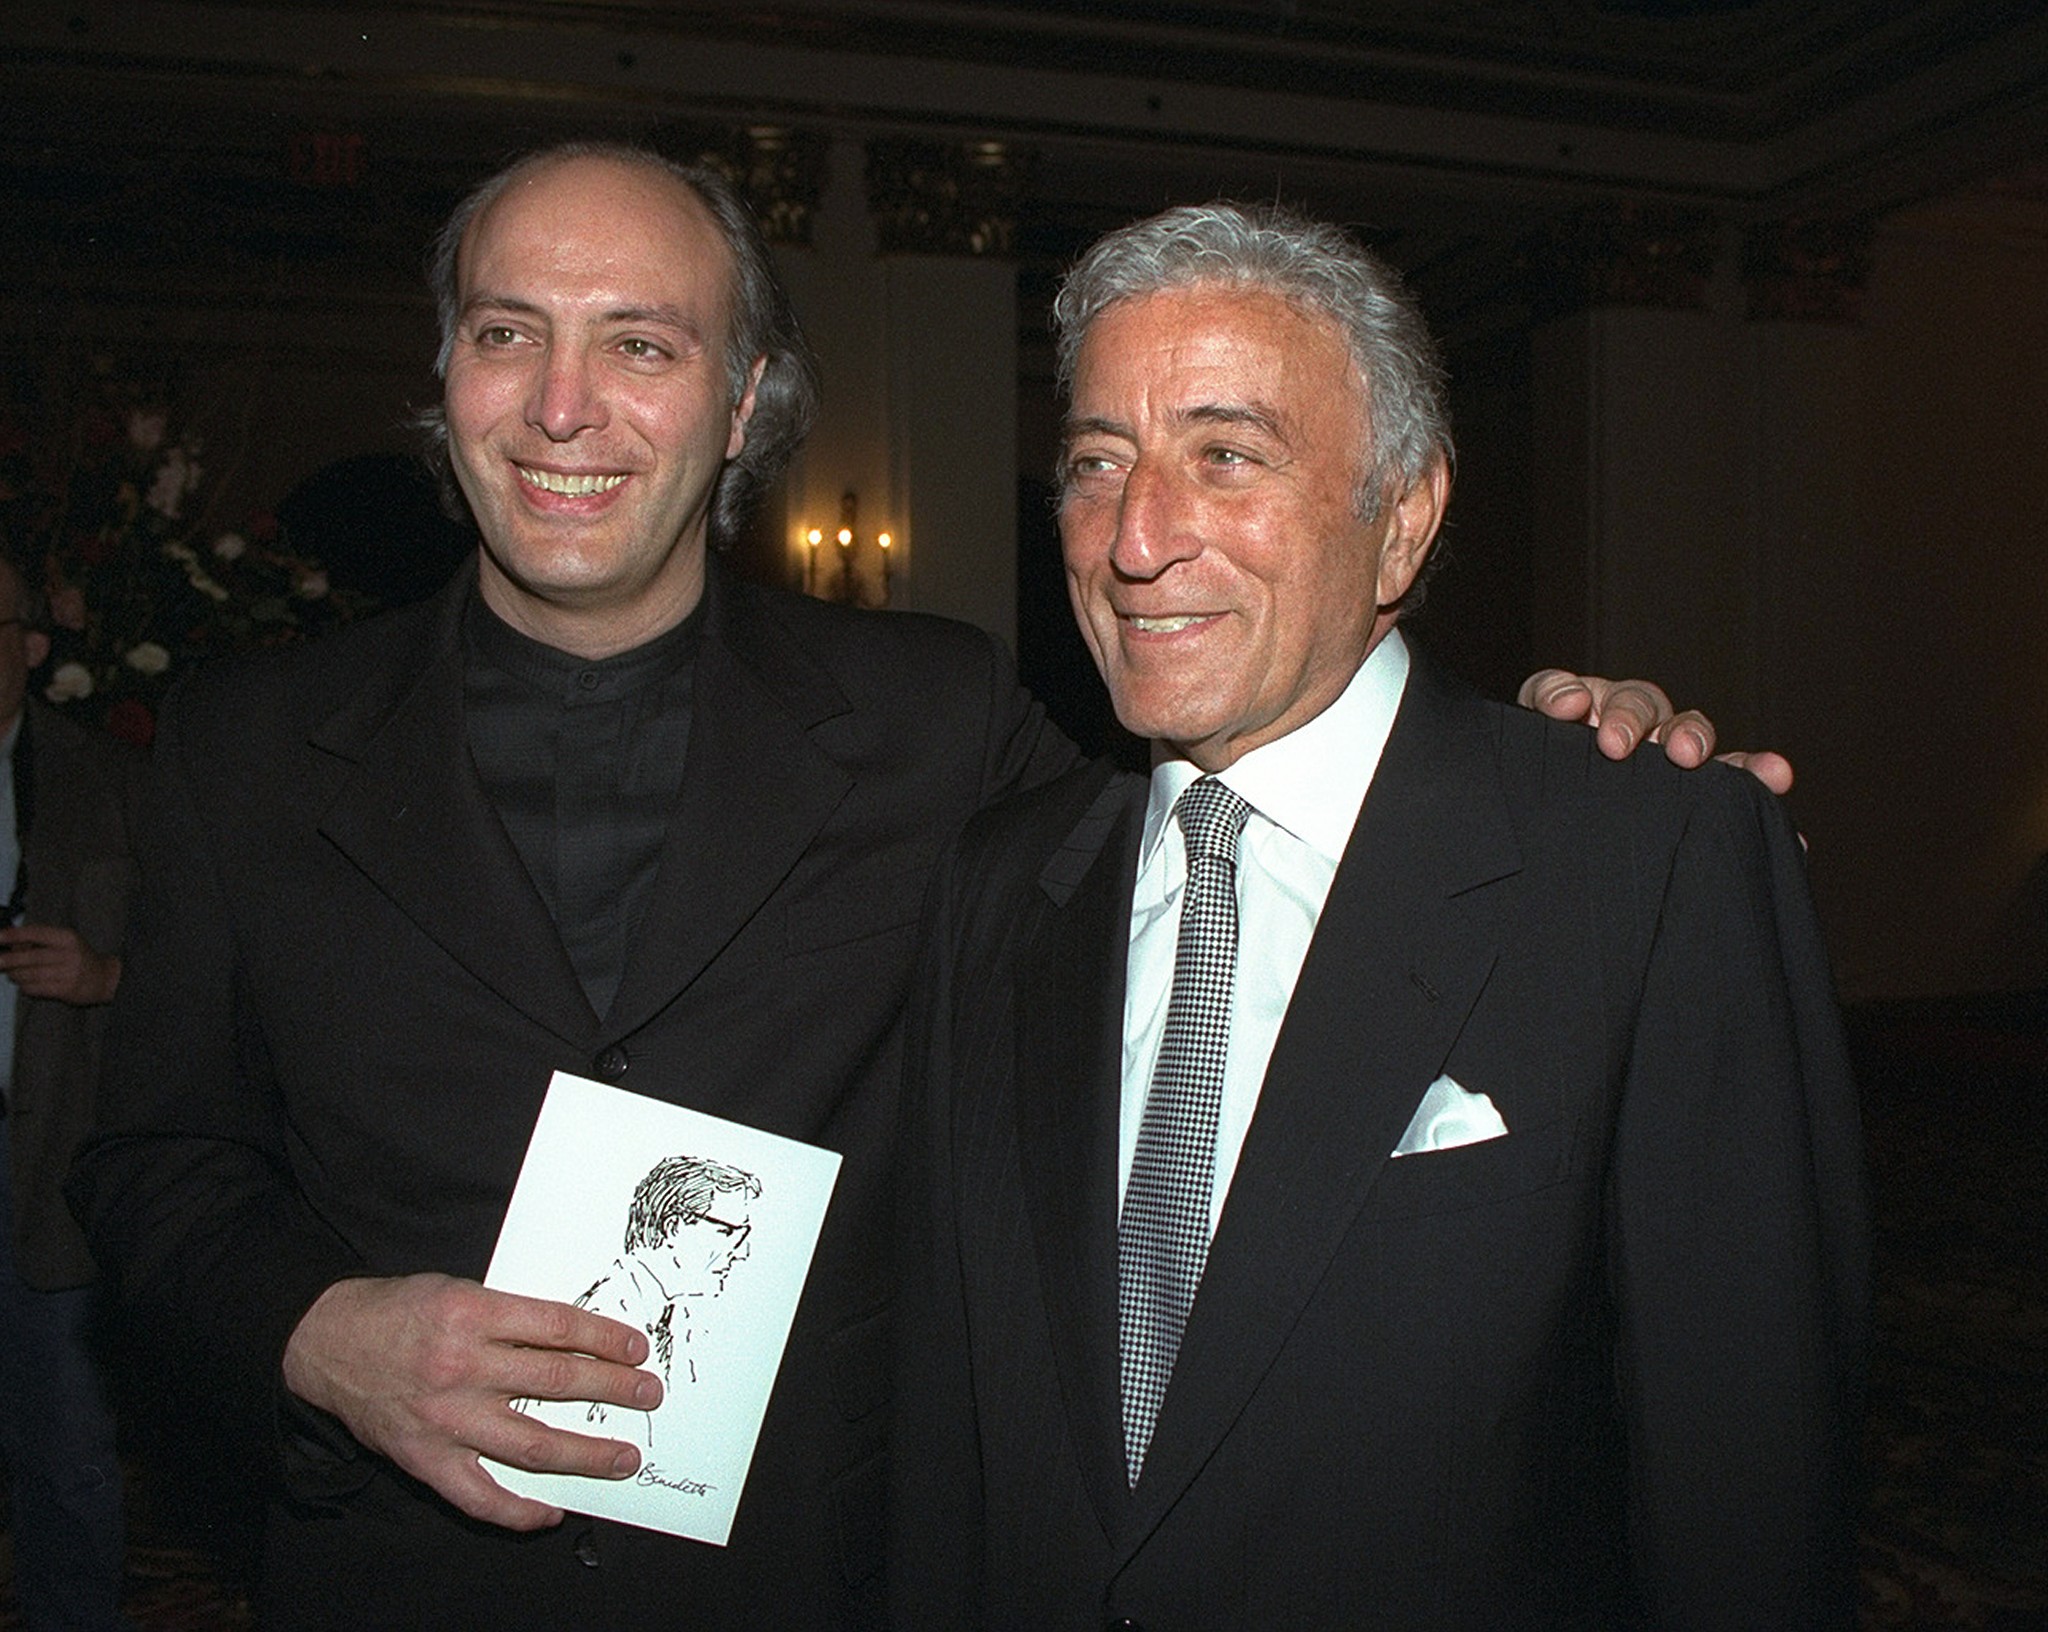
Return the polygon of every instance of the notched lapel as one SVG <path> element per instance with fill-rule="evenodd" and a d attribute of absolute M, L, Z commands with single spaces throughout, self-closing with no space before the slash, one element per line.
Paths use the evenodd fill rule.
<path fill-rule="evenodd" d="M 1498 954 L 1497 883 L 1520 870 L 1520 853 L 1500 798 L 1482 704 L 1439 690 L 1418 661 L 1378 771 L 1331 889 L 1273 1053 L 1162 1410 L 1123 1544 L 1133 1550 L 1212 1455 L 1276 1358 L 1482 992 Z"/>
<path fill-rule="evenodd" d="M 679 800 L 664 842 L 658 872 L 606 1029 L 621 1037 L 642 1026 L 693 982 L 751 920 L 794 867 L 853 785 L 848 772 L 813 741 L 812 728 L 852 708 L 840 689 L 818 665 L 736 596 L 713 568 L 706 631 L 694 680 L 690 742 Z"/>
<path fill-rule="evenodd" d="M 597 1024 L 543 901 L 484 792 L 471 761 L 463 720 L 461 647 L 458 632 L 462 598 L 451 596 L 435 642 L 416 665 L 391 665 L 391 673 L 417 674 L 414 682 L 396 694 L 372 687 L 325 723 L 312 739 L 315 748 L 353 763 L 355 769 L 322 817 L 319 830 L 387 897 L 468 971 L 517 1009 L 562 1038 L 581 1045 Z"/>
<path fill-rule="evenodd" d="M 1013 1089 L 1024 1191 L 1070 1430 L 1106 1536 L 1119 1530 L 1129 1498 L 1123 1462 L 1117 1329 L 1116 1160 L 1129 908 L 1145 786 L 1119 777 L 1108 785 L 1044 869 L 1040 879 L 1044 921 L 1021 949 Z"/>

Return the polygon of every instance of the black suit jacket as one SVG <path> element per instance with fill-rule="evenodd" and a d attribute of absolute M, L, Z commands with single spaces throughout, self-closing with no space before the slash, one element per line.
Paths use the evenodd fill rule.
<path fill-rule="evenodd" d="M 1124 973 L 1144 782 L 1088 769 L 976 819 L 945 874 L 913 1026 L 912 1069 L 931 1192 L 915 1213 L 902 1341 L 893 1584 L 902 1626 L 1233 1628 L 1715 1627 L 1748 1632 L 1850 1624 L 1849 1506 L 1867 1279 L 1856 1108 L 1795 834 L 1754 780 L 1721 768 L 1680 774 L 1654 755 L 1610 765 L 1587 734 L 1438 684 L 1420 657 L 1322 915 L 1267 1072 L 1138 1488 L 1123 1477 L 1116 1356 L 1116 1137 Z M 1427 1086 L 1441 1073 L 1493 1100 L 1509 1134 L 1462 1148 L 1390 1160 Z"/>
<path fill-rule="evenodd" d="M 242 1441 L 277 1448 L 280 1408 L 289 1498 L 271 1518 L 265 1617 L 276 1626 L 812 1627 L 855 1621 L 878 1592 L 891 1158 L 898 1111 L 900 1029 L 922 896 L 939 850 L 979 804 L 1071 762 L 987 636 L 925 617 L 861 614 L 711 578 L 686 769 L 655 885 L 610 1017 L 598 1018 L 472 766 L 463 725 L 461 620 L 473 570 L 434 600 L 258 663 L 207 671 L 165 711 L 143 853 L 144 889 L 116 1022 L 101 1125 L 73 1181 L 97 1250 L 138 1322 Z M 561 1068 L 842 1151 L 845 1161 L 727 1549 L 591 1521 L 528 1537 L 470 1523 L 279 1390 L 282 1347 L 307 1306 L 339 1276 L 427 1271 L 482 1276 L 550 1073 Z"/>
<path fill-rule="evenodd" d="M 29 834 L 24 922 L 73 928 L 98 953 L 120 952 L 136 873 L 132 849 L 145 760 L 136 750 L 31 698 L 25 704 L 22 728 L 32 737 L 33 817 Z M 24 997 L 19 998 L 8 1102 L 15 1264 L 24 1281 L 46 1291 L 82 1286 L 94 1279 L 94 1266 L 83 1235 L 62 1199 L 62 1183 L 73 1155 L 91 1125 L 109 1008 Z M 0 997 L 13 1001 L 13 988 L 0 984 Z"/>

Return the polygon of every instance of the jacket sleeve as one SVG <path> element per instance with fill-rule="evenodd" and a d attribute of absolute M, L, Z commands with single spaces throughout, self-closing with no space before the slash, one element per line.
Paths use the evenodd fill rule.
<path fill-rule="evenodd" d="M 983 806 L 994 803 L 1011 794 L 1045 784 L 1083 762 L 1081 753 L 1051 720 L 1042 705 L 1019 682 L 1009 653 L 993 637 L 985 636 L 989 672 L 987 687 L 989 707 L 984 733 Z"/>
<path fill-rule="evenodd" d="M 1652 1624 L 1661 1628 L 1840 1629 L 1853 1625 L 1855 1480 L 1870 1292 L 1863 1168 L 1856 1095 L 1796 836 L 1776 804 L 1742 777 L 1716 777 L 1693 804 L 1658 909 L 1609 1172 L 1610 1270 L 1617 1329 L 1617 1376 L 1628 1446 L 1631 1548 Z"/>
<path fill-rule="evenodd" d="M 193 793 L 204 777 L 229 774 L 195 762 L 176 698 L 164 711 L 137 833 L 140 879 L 110 1031 L 96 1124 L 74 1165 L 66 1192 L 134 1329 L 158 1349 L 174 1376 L 206 1403 L 233 1442 L 259 1453 L 275 1444 L 282 1350 L 298 1319 L 327 1285 L 361 1268 L 335 1235 L 312 1214 L 287 1174 L 285 1139 L 261 1035 L 246 1007 L 235 923 L 217 873 L 215 845 Z"/>

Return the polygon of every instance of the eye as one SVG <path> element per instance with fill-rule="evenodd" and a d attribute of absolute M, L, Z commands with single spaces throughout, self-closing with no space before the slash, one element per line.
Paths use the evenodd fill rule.
<path fill-rule="evenodd" d="M 1237 448 L 1217 446 L 1205 450 L 1203 457 L 1206 463 L 1216 467 L 1229 468 L 1249 465 L 1255 462 L 1251 456 Z"/>
<path fill-rule="evenodd" d="M 500 348 L 516 343 L 519 337 L 518 331 L 509 325 L 493 323 L 484 325 L 477 331 L 476 342 L 479 346 L 490 348 Z"/>
<path fill-rule="evenodd" d="M 671 355 L 667 348 L 645 337 L 629 336 L 617 341 L 617 351 L 629 360 L 650 362 L 665 360 Z"/>
<path fill-rule="evenodd" d="M 1065 472 L 1069 482 L 1079 482 L 1106 476 L 1119 469 L 1117 461 L 1108 454 L 1092 452 L 1078 452 L 1069 455 L 1065 463 Z"/>

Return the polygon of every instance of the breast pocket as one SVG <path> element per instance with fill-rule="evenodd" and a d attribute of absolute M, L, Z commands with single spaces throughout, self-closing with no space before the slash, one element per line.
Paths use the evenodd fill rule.
<path fill-rule="evenodd" d="M 913 928 L 918 921 L 930 868 L 921 861 L 877 869 L 862 869 L 837 878 L 791 905 L 786 916 L 786 952 L 792 957 L 840 947 L 872 937 Z"/>
<path fill-rule="evenodd" d="M 1369 1212 L 1387 1218 L 1459 1211 L 1509 1200 L 1562 1183 L 1570 1174 L 1570 1149 L 1565 1122 L 1556 1120 L 1471 1144 L 1390 1159 L 1383 1167 L 1366 1205 Z"/>

